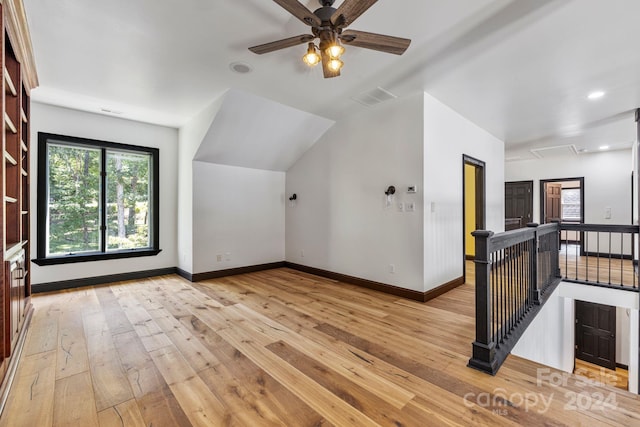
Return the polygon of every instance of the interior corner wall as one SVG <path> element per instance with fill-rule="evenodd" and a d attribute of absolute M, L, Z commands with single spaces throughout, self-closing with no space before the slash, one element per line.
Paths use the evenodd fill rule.
<path fill-rule="evenodd" d="M 290 262 L 418 291 L 423 291 L 422 219 L 423 209 L 421 193 L 423 146 L 423 116 L 422 94 L 385 102 L 338 121 L 328 132 L 286 172 L 286 260 Z M 387 207 L 384 191 L 392 184 L 396 191 Z M 407 193 L 408 186 L 417 186 L 418 193 Z M 298 200 L 289 203 L 288 199 L 295 192 Z M 414 211 L 406 211 L 407 204 L 413 204 Z"/>
<path fill-rule="evenodd" d="M 160 233 L 159 237 L 161 252 L 156 256 L 45 266 L 38 266 L 32 263 L 32 284 L 46 283 L 90 277 L 175 267 L 177 259 L 176 243 L 177 239 L 176 225 L 178 133 L 176 129 L 148 124 L 33 102 L 31 106 L 31 155 L 30 159 L 31 183 L 31 228 L 32 256 L 35 256 L 37 249 L 37 222 L 36 209 L 37 205 L 38 151 L 38 132 L 44 132 L 135 145 L 158 148 L 160 152 Z"/>
<path fill-rule="evenodd" d="M 261 170 L 193 161 L 193 227 L 196 231 L 193 236 L 193 273 L 202 273 L 233 268 L 265 264 L 283 261 L 285 256 L 285 172 Z"/>
<path fill-rule="evenodd" d="M 602 152 L 565 157 L 506 162 L 505 167 L 505 181 L 516 181 L 533 180 L 533 222 L 540 222 L 540 180 L 560 178 L 584 177 L 585 222 L 593 224 L 631 224 L 632 218 L 631 191 L 632 149 Z M 611 219 L 606 219 L 604 215 L 606 207 L 611 208 Z"/>
<path fill-rule="evenodd" d="M 464 247 L 463 224 L 464 220 L 463 203 L 463 181 L 464 177 L 463 154 L 485 162 L 485 176 L 486 228 L 495 232 L 504 231 L 504 143 L 425 92 L 424 97 L 424 207 L 424 283 L 426 291 L 462 277 L 464 273 Z"/>
<path fill-rule="evenodd" d="M 193 171 L 193 159 L 201 143 L 223 103 L 224 97 L 222 95 L 181 127 L 178 132 L 178 151 L 177 155 L 178 167 L 178 176 L 177 180 L 178 190 L 177 215 L 177 267 L 188 273 L 193 273 Z"/>

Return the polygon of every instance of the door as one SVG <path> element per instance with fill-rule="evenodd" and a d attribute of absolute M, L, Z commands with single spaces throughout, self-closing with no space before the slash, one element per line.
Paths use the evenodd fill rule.
<path fill-rule="evenodd" d="M 545 188 L 545 208 L 544 223 L 549 223 L 555 220 L 561 220 L 562 216 L 561 205 L 561 199 L 562 183 L 546 183 Z"/>
<path fill-rule="evenodd" d="M 464 237 L 463 248 L 464 259 L 473 259 L 475 255 L 475 238 L 471 235 L 472 231 L 485 229 L 485 213 L 486 209 L 485 194 L 485 164 L 483 161 L 464 155 L 463 160 L 463 234 Z M 464 270 L 466 276 L 466 263 Z"/>
<path fill-rule="evenodd" d="M 523 181 L 519 182 L 505 182 L 505 230 L 523 227 L 532 222 L 533 214 L 533 181 Z M 519 224 L 513 219 L 520 218 Z"/>
<path fill-rule="evenodd" d="M 576 301 L 575 311 L 576 315 L 576 358 L 610 369 L 616 369 L 615 345 L 616 341 L 616 307 L 580 301 Z"/>

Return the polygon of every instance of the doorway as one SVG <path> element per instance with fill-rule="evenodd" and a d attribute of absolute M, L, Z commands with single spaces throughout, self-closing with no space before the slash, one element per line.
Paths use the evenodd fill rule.
<path fill-rule="evenodd" d="M 574 178 L 563 178 L 540 180 L 540 220 L 542 224 L 557 221 L 578 224 L 584 223 L 584 177 L 576 177 Z M 569 252 L 583 254 L 584 256 L 583 233 L 575 231 L 562 231 L 560 239 L 562 245 L 568 245 L 567 250 L 575 248 Z"/>
<path fill-rule="evenodd" d="M 505 231 L 524 227 L 533 221 L 533 181 L 520 181 L 516 182 L 505 182 Z"/>
<path fill-rule="evenodd" d="M 575 340 L 576 343 L 575 358 L 598 365 L 608 369 L 616 370 L 616 307 L 576 300 L 575 312 L 576 319 Z"/>
<path fill-rule="evenodd" d="M 472 260 L 475 256 L 475 238 L 470 234 L 476 230 L 481 230 L 486 228 L 485 217 L 486 208 L 485 183 L 485 162 L 463 154 L 463 236 L 463 261 L 465 277 L 466 279 L 466 264 L 464 261 L 468 259 Z"/>

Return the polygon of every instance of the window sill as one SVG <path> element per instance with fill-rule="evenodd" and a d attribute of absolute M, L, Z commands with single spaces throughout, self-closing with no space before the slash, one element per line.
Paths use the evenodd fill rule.
<path fill-rule="evenodd" d="M 117 259 L 140 257 L 149 256 L 154 256 L 161 252 L 161 249 L 142 249 L 138 250 L 128 250 L 115 252 L 94 254 L 68 255 L 44 258 L 31 259 L 36 265 L 43 266 L 63 264 L 83 262 L 99 261 Z"/>

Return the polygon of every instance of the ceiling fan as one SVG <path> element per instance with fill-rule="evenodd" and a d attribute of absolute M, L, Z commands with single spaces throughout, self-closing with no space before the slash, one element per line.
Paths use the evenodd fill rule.
<path fill-rule="evenodd" d="M 374 4 L 378 0 L 344 0 L 338 9 L 332 7 L 335 0 L 318 0 L 322 7 L 312 12 L 297 0 L 273 0 L 312 29 L 310 34 L 305 34 L 251 47 L 248 49 L 257 54 L 262 54 L 294 46 L 299 44 L 308 43 L 307 53 L 303 57 L 304 62 L 310 66 L 314 66 L 321 62 L 325 79 L 339 76 L 343 63 L 340 58 L 344 51 L 342 44 L 354 46 L 400 55 L 404 53 L 411 43 L 410 39 L 396 37 L 354 30 L 344 30 L 355 20 Z M 319 39 L 319 46 L 315 46 L 314 39 Z"/>

